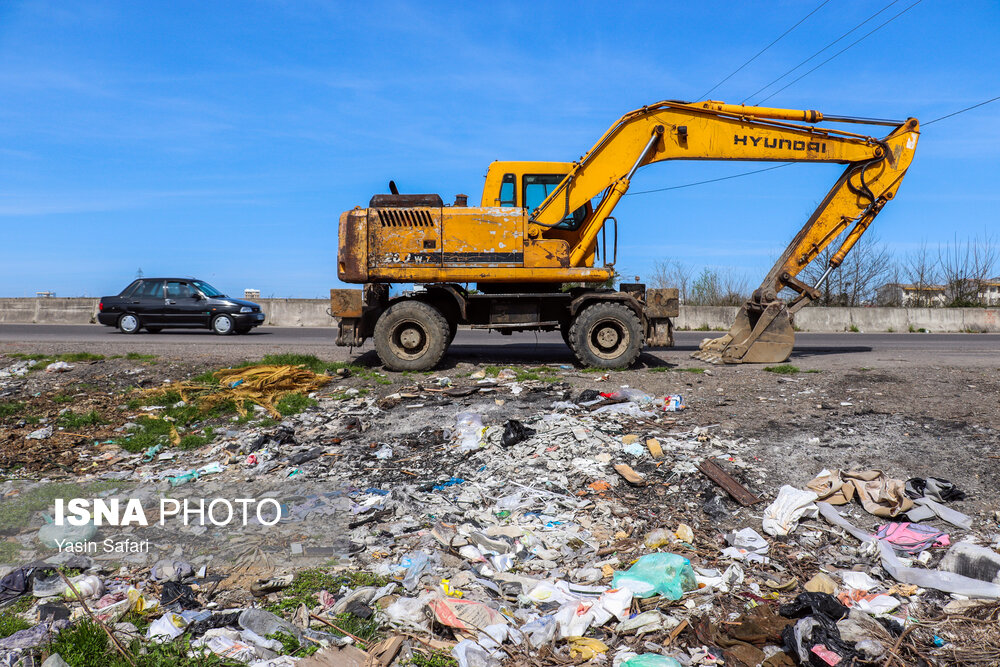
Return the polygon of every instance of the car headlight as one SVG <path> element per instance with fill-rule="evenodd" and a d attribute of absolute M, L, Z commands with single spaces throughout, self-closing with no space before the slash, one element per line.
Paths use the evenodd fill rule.
<path fill-rule="evenodd" d="M 253 308 L 246 306 L 242 306 L 244 307 L 241 307 L 239 312 L 242 313 L 249 313 L 253 312 Z"/>

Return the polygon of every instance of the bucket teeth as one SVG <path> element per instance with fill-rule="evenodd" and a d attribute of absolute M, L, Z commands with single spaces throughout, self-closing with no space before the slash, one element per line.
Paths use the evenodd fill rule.
<path fill-rule="evenodd" d="M 781 363 L 789 357 L 794 344 L 794 332 L 787 309 L 783 302 L 775 301 L 763 308 L 759 306 L 752 308 L 747 304 L 740 309 L 729 332 L 721 337 L 703 339 L 698 349 L 691 357 L 713 364 L 732 363 Z"/>

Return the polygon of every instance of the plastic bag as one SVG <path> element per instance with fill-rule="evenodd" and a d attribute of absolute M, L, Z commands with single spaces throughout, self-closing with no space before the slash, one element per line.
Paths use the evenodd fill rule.
<path fill-rule="evenodd" d="M 537 431 L 527 427 L 521 422 L 512 418 L 506 422 L 504 426 L 504 431 L 501 440 L 502 447 L 510 447 L 523 441 L 535 435 Z"/>
<path fill-rule="evenodd" d="M 456 427 L 459 452 L 471 451 L 480 447 L 480 441 L 484 429 L 481 417 L 478 413 L 464 412 L 456 415 Z"/>
<path fill-rule="evenodd" d="M 814 503 L 818 497 L 815 492 L 802 490 L 786 485 L 781 487 L 778 495 L 774 502 L 766 508 L 764 518 L 762 523 L 764 531 L 773 536 L 782 536 L 786 535 L 795 529 L 799 520 L 805 516 L 816 516 L 817 508 Z"/>
<path fill-rule="evenodd" d="M 548 644 L 552 641 L 555 636 L 557 625 L 554 616 L 542 616 L 522 626 L 520 630 L 523 634 L 528 644 L 531 648 L 536 649 Z"/>
<path fill-rule="evenodd" d="M 670 657 L 651 653 L 647 653 L 634 656 L 622 662 L 620 667 L 682 667 L 681 663 L 675 659 Z"/>
<path fill-rule="evenodd" d="M 679 600 L 684 592 L 696 589 L 697 583 L 689 560 L 679 555 L 664 552 L 644 555 L 626 572 L 616 572 L 612 579 L 612 588 L 625 587 L 631 590 L 635 597 L 646 598 L 659 593 L 672 600 Z"/>
<path fill-rule="evenodd" d="M 427 568 L 429 564 L 429 557 L 425 552 L 417 551 L 409 558 L 404 560 L 403 564 L 407 561 L 408 567 L 407 572 L 402 582 L 403 587 L 408 591 L 412 591 L 416 589 L 421 575 Z"/>
<path fill-rule="evenodd" d="M 38 536 L 39 541 L 48 548 L 57 549 L 62 549 L 70 545 L 89 541 L 97 534 L 97 527 L 92 523 L 88 523 L 82 526 L 75 526 L 65 522 L 62 526 L 51 523 L 47 523 L 39 529 Z"/>
<path fill-rule="evenodd" d="M 147 638 L 160 643 L 171 640 L 181 635 L 187 623 L 180 615 L 172 613 L 167 613 L 149 625 L 146 635 Z"/>

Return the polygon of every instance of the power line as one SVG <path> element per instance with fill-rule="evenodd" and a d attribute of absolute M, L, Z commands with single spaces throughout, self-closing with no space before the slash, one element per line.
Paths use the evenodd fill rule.
<path fill-rule="evenodd" d="M 815 71 L 865 39 L 907 12 L 923 0 L 917 0 L 909 6 L 852 43 L 818 65 L 787 84 L 767 97 L 759 101 L 758 105 L 768 100 L 811 73 Z"/>
<path fill-rule="evenodd" d="M 952 113 L 943 116 L 922 124 L 923 127 L 965 112 L 985 105 L 995 101 L 1000 100 L 1000 96 L 998 96 Z"/>
<path fill-rule="evenodd" d="M 834 45 L 842 40 L 862 26 L 870 21 L 893 5 L 900 1 L 898 0 L 892 0 L 890 3 L 855 26 L 795 66 L 779 76 L 742 100 L 741 104 L 745 104 L 750 98 L 755 96 L 768 88 Z"/>
<path fill-rule="evenodd" d="M 626 193 L 625 196 L 629 196 L 653 193 L 666 191 L 686 188 L 704 184 L 727 180 L 773 170 L 789 166 L 796 163 L 784 163 L 778 165 L 731 175 L 717 178 L 673 186 L 643 191 Z"/>
<path fill-rule="evenodd" d="M 807 19 L 828 3 L 831 0 L 824 0 L 819 6 L 787 30 L 756 54 L 719 82 L 704 94 L 696 99 L 703 100 L 716 89 L 752 62 L 784 37 L 791 32 Z"/>

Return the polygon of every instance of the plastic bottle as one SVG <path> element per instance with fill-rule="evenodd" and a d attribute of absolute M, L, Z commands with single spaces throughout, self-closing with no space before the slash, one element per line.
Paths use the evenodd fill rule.
<path fill-rule="evenodd" d="M 51 519 L 45 516 L 47 523 L 38 531 L 38 540 L 48 548 L 64 548 L 69 545 L 89 541 L 97 534 L 97 527 L 91 522 L 79 527 L 66 523 L 60 526 L 53 523 Z"/>

